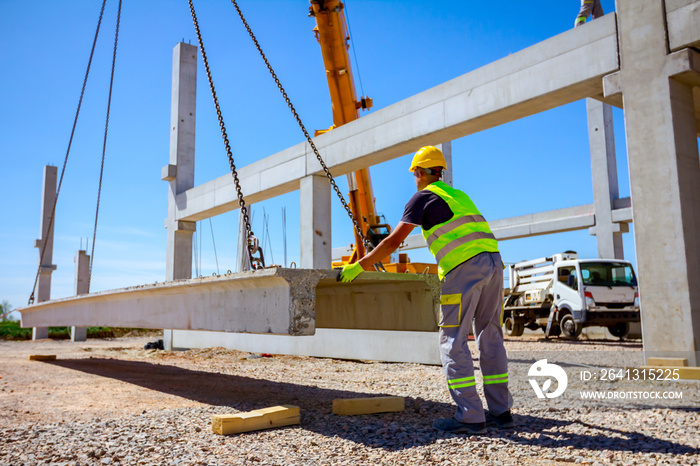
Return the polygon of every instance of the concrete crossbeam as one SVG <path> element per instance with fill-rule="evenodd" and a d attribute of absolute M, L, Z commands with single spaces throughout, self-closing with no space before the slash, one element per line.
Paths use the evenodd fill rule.
<path fill-rule="evenodd" d="M 405 155 L 426 144 L 437 144 L 455 139 L 588 97 L 603 98 L 602 77 L 619 69 L 615 15 L 611 13 L 584 26 L 566 32 L 347 124 L 315 138 L 314 143 L 335 177 Z M 308 175 L 322 173 L 317 160 L 307 143 L 301 143 L 238 170 L 242 188 L 248 203 L 254 203 L 299 189 L 300 180 Z M 235 189 L 230 174 L 177 194 L 178 220 L 197 221 L 238 208 Z"/>
<path fill-rule="evenodd" d="M 670 50 L 673 51 L 688 47 L 696 47 L 700 46 L 700 1 L 696 0 L 665 0 L 668 37 Z"/>
<path fill-rule="evenodd" d="M 489 221 L 490 226 L 494 234 L 499 241 L 539 235 L 558 233 L 589 228 L 595 226 L 594 203 L 578 206 L 531 214 Z M 632 212 L 629 198 L 615 199 L 611 213 L 612 221 L 618 223 L 632 223 Z M 426 247 L 425 242 L 420 234 L 408 236 L 400 250 L 408 250 Z M 346 248 L 335 248 L 333 256 L 343 253 Z"/>
<path fill-rule="evenodd" d="M 103 326 L 216 331 L 302 336 L 314 334 L 316 327 L 381 330 L 436 331 L 440 284 L 436 276 L 367 272 L 350 285 L 336 281 L 337 271 L 321 270 L 270 268 L 252 272 L 185 280 L 106 291 L 50 301 L 19 309 L 23 326 Z"/>

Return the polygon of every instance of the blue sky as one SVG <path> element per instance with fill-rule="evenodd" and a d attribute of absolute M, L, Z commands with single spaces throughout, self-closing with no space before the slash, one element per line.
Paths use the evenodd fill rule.
<path fill-rule="evenodd" d="M 0 213 L 5 225 L 0 232 L 0 299 L 16 307 L 25 305 L 31 292 L 39 256 L 33 245 L 39 234 L 42 170 L 47 163 L 62 168 L 101 3 L 94 1 L 0 0 L 0 39 L 4 45 L 0 70 L 0 171 L 2 175 Z M 124 0 L 93 270 L 92 292 L 164 280 L 167 201 L 167 183 L 160 180 L 160 168 L 168 163 L 172 49 L 180 40 L 197 44 L 187 2 Z M 445 7 L 436 2 L 347 0 L 347 10 L 357 64 L 353 63 L 358 91 L 373 98 L 375 111 L 572 28 L 580 3 L 574 0 L 545 2 L 532 9 L 514 8 L 514 2 L 454 2 Z M 593 202 L 585 101 L 579 102 L 453 141 L 455 186 L 466 191 L 488 219 L 497 219 Z M 197 0 L 195 4 L 236 163 L 240 167 L 301 142 L 303 137 L 229 1 Z M 73 295 L 74 255 L 92 237 L 117 6 L 117 0 L 109 0 L 58 202 L 56 222 L 52 298 Z M 309 132 L 332 125 L 331 109 L 320 50 L 312 33 L 313 19 L 307 17 L 307 0 L 266 1 L 239 0 L 240 6 Z M 299 262 L 299 194 L 295 192 L 253 206 L 253 231 L 265 240 L 267 261 L 284 265 L 284 235 L 288 265 Z M 227 173 L 228 165 L 202 63 L 198 75 L 196 158 L 196 185 Z M 238 212 L 234 211 L 197 224 L 198 274 L 205 275 L 235 268 Z M 406 167 L 412 154 L 371 168 L 378 210 L 395 226 L 415 187 Z M 572 249 L 584 257 L 596 257 L 596 238 L 583 231 L 501 242 L 505 262 L 514 262 Z M 622 111 L 614 109 L 620 196 L 629 196 Z M 338 200 L 333 200 L 333 247 L 352 243 L 352 227 Z M 635 261 L 632 233 L 624 235 L 625 258 Z M 414 261 L 432 261 L 426 249 L 411 253 Z M 614 0 L 602 0 L 606 13 L 614 10 Z M 344 176 L 337 179 L 343 193 L 347 191 Z M 286 209 L 286 225 L 282 221 L 282 208 Z"/>

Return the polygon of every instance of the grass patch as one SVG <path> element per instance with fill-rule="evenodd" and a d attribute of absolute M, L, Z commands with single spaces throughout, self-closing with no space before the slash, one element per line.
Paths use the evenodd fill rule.
<path fill-rule="evenodd" d="M 162 331 L 151 329 L 125 328 L 99 327 L 87 327 L 87 338 L 115 338 L 129 336 L 143 336 L 160 335 Z M 4 320 L 0 322 L 0 339 L 5 340 L 31 340 L 32 336 L 32 328 L 21 328 L 18 321 L 8 320 Z M 71 327 L 49 327 L 49 338 L 56 339 L 70 339 Z"/>

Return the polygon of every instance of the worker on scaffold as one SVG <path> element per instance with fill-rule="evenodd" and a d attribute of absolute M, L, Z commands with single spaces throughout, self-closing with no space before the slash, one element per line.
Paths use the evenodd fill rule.
<path fill-rule="evenodd" d="M 391 234 L 358 262 L 344 267 L 339 277 L 344 282 L 352 281 L 364 270 L 372 270 L 375 263 L 394 252 L 416 226 L 420 226 L 428 247 L 437 260 L 439 278 L 443 279 L 439 328 L 440 354 L 450 393 L 458 407 L 453 418 L 436 420 L 433 425 L 438 430 L 454 433 L 482 434 L 486 432 L 486 425 L 495 425 L 500 428 L 512 428 L 514 423 L 511 413 L 512 399 L 508 387 L 507 357 L 504 345 L 501 324 L 503 281 L 503 266 L 497 242 L 486 221 L 466 194 L 440 181 L 446 165 L 443 153 L 436 147 L 428 146 L 420 149 L 414 156 L 409 170 L 413 173 L 417 191 L 407 203 L 401 220 Z M 467 343 L 472 323 L 480 355 L 480 363 L 488 412 L 484 411 L 482 402 L 477 392 L 472 357 Z"/>
<path fill-rule="evenodd" d="M 576 18 L 575 23 L 575 27 L 581 26 L 586 22 L 588 17 L 591 16 L 595 19 L 604 15 L 600 0 L 581 0 L 581 5 L 580 10 Z"/>

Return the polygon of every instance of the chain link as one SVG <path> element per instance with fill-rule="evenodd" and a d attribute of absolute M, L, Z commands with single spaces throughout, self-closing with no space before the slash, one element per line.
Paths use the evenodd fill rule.
<path fill-rule="evenodd" d="M 247 208 L 243 196 L 227 133 L 215 89 L 207 57 L 202 38 L 197 18 L 192 0 L 189 0 L 189 4 L 193 21 L 199 44 L 201 53 L 212 95 L 214 101 L 218 119 L 228 159 L 231 172 L 234 179 L 239 204 L 245 225 L 247 247 L 252 266 L 257 263 L 253 255 L 255 252 L 252 231 Z"/>
<path fill-rule="evenodd" d="M 330 171 L 327 167 L 313 141 L 283 87 L 265 55 L 256 37 L 252 31 L 244 17 L 240 8 L 235 0 L 231 1 L 253 42 L 266 65 L 274 81 L 281 93 L 287 105 L 295 118 L 307 141 L 324 171 L 327 178 L 349 216 L 357 233 L 362 240 L 367 252 L 372 248 L 371 244 L 365 236 L 360 227 L 348 204 L 345 200 Z"/>

